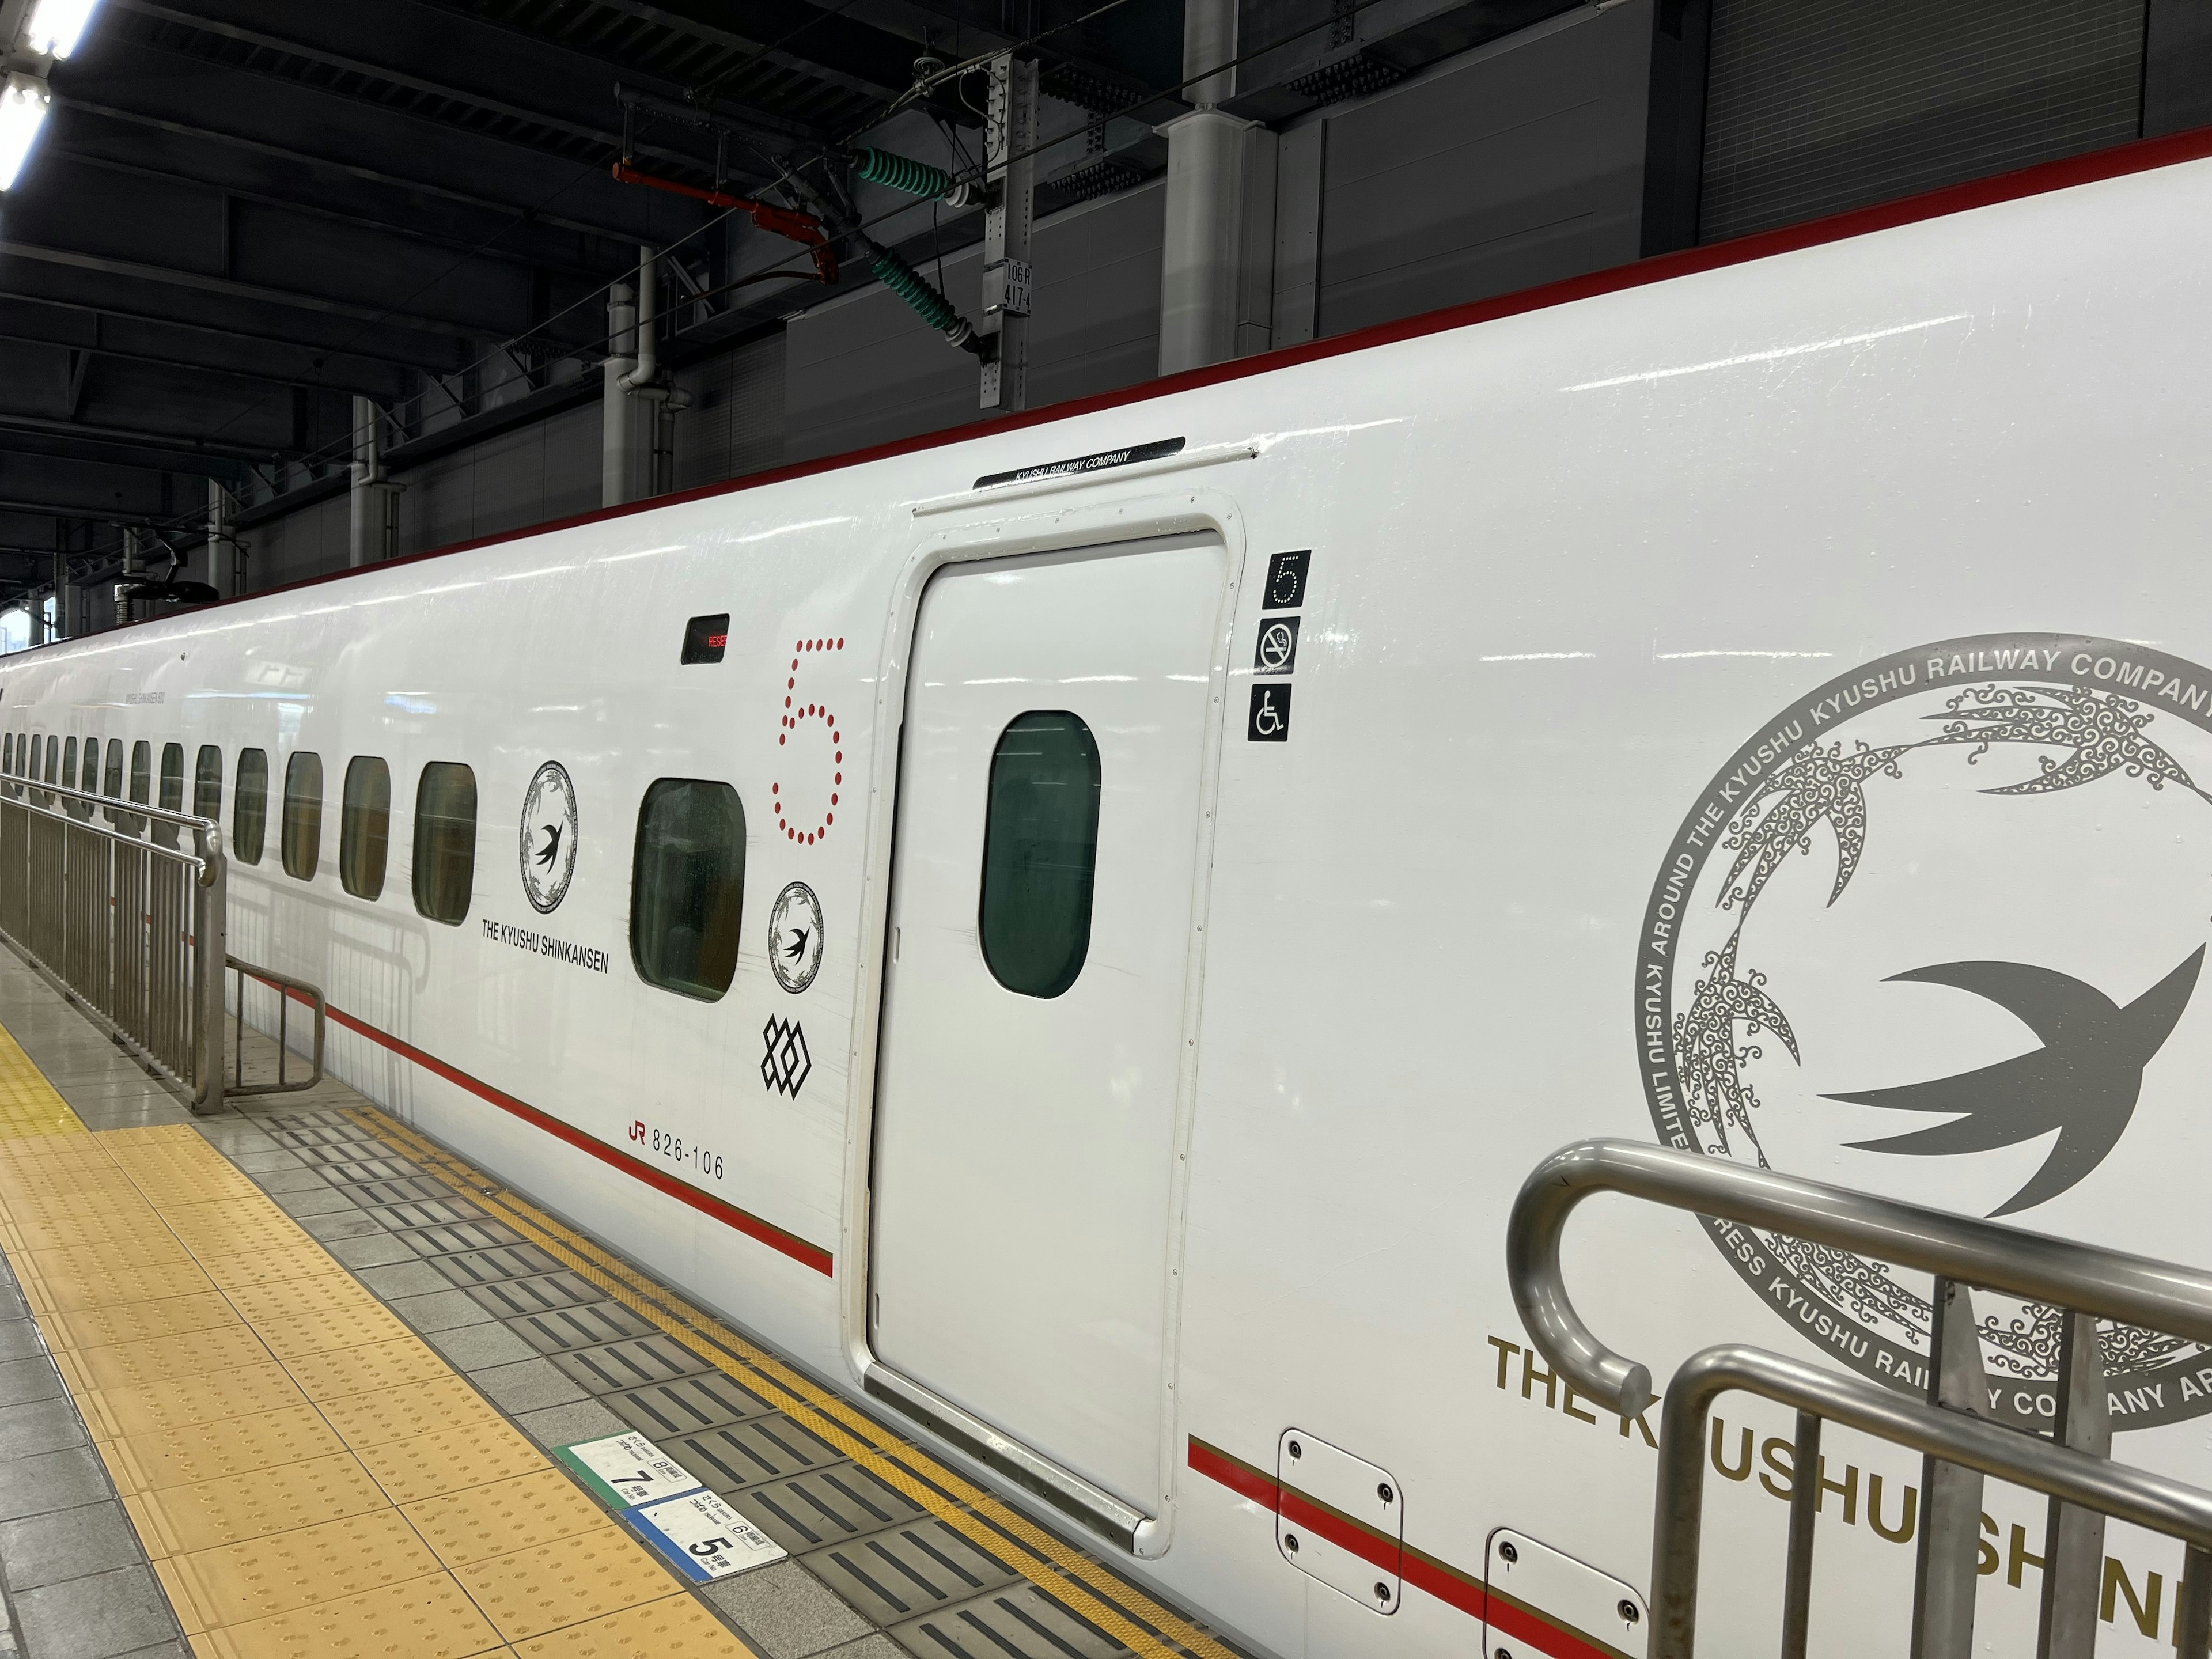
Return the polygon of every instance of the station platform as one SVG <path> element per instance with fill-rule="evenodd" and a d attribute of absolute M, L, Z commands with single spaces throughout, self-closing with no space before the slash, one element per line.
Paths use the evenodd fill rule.
<path fill-rule="evenodd" d="M 854 1659 L 1231 1659 L 1231 1646 L 777 1357 L 334 1080 L 201 1120 L 3 946 L 0 948 L 0 1652 L 31 1659 L 520 1655 L 558 1659 L 715 1656 Z M 687 1479 L 750 1522 L 750 1565 L 705 1581 L 593 1471 L 592 1445 L 640 1432 Z M 273 1064 L 273 1045 L 248 1033 L 248 1074 Z"/>

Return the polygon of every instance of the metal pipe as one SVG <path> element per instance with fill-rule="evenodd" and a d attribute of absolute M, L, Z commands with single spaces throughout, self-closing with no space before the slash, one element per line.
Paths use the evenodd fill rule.
<path fill-rule="evenodd" d="M 1577 1391 L 1625 1415 L 1638 1415 L 1653 1400 L 1649 1369 L 1613 1352 L 1591 1332 L 1567 1297 L 1560 1260 L 1561 1238 L 1567 1218 L 1586 1197 L 1607 1191 L 1860 1253 L 1888 1263 L 2212 1344 L 2212 1273 L 1737 1164 L 1723 1159 L 1623 1140 L 1597 1139 L 1566 1146 L 1539 1165 L 1524 1183 L 1508 1221 L 1507 1273 L 1517 1310 L 1536 1346 Z"/>
<path fill-rule="evenodd" d="M 1796 1418 L 1792 1462 L 1792 1480 L 1784 1581 L 1784 1596 L 1779 1659 L 1805 1659 L 1808 1646 L 1812 1578 L 1821 1465 L 1820 1447 L 1822 1422 L 1818 1415 L 1801 1410 Z"/>
<path fill-rule="evenodd" d="M 608 305 L 608 356 L 603 367 L 602 507 L 626 505 L 635 493 L 633 416 L 624 381 L 635 365 L 636 334 L 635 291 L 629 283 L 617 283 L 610 286 Z"/>
<path fill-rule="evenodd" d="M 636 392 L 653 386 L 658 377 L 657 331 L 659 283 L 657 254 L 652 247 L 640 246 L 635 318 L 635 355 L 633 369 L 620 377 L 619 383 L 624 391 Z"/>
<path fill-rule="evenodd" d="M 1714 1401 L 1727 1391 L 1751 1392 L 1936 1457 L 2182 1540 L 2191 1545 L 2191 1566 L 2212 1546 L 2212 1494 L 2160 1474 L 2112 1462 L 1952 1410 L 1911 1399 L 1870 1382 L 1752 1347 L 1725 1344 L 1706 1349 L 1686 1359 L 1668 1385 L 1662 1409 L 1651 1577 L 1653 1615 L 1650 1659 L 1692 1659 L 1695 1624 L 1707 1420 Z M 2183 1616 L 2201 1618 L 2203 1604 L 2212 1604 L 2212 1583 L 2200 1589 L 2193 1604 L 2185 1583 Z"/>

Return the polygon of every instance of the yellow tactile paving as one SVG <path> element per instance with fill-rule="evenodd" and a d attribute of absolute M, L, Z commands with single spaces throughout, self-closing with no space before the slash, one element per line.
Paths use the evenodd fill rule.
<path fill-rule="evenodd" d="M 417 1530 L 448 1566 L 459 1566 L 594 1530 L 605 1525 L 605 1514 L 561 1471 L 548 1469 L 404 1505 L 404 1510 Z"/>
<path fill-rule="evenodd" d="M 84 1133 L 84 1126 L 13 1037 L 0 1031 L 0 1137 L 8 1139 Z"/>
<path fill-rule="evenodd" d="M 502 1645 L 495 1631 L 450 1575 L 441 1573 L 246 1623 L 216 1629 L 194 1638 L 195 1650 L 223 1659 L 295 1659 L 309 1655 L 335 1659 L 457 1659 L 495 1650 Z"/>
<path fill-rule="evenodd" d="M 499 1413 L 462 1377 L 446 1377 L 319 1401 L 322 1413 L 352 1447 L 362 1448 L 449 1429 L 499 1421 Z"/>
<path fill-rule="evenodd" d="M 515 1643 L 514 1651 L 530 1659 L 750 1659 L 752 1651 L 686 1595 L 676 1595 L 533 1639 Z"/>
<path fill-rule="evenodd" d="M 457 1659 L 581 1632 L 561 1654 L 746 1654 L 687 1595 L 665 1568 L 188 1126 L 9 1139 L 0 1121 L 0 1237 L 198 1655 L 234 1659 L 329 1654 L 339 1659 Z M 0 1032 L 0 1097 L 8 1087 L 5 1034 Z"/>
<path fill-rule="evenodd" d="M 316 1351 L 286 1358 L 286 1366 L 312 1400 L 321 1401 L 413 1382 L 429 1381 L 453 1376 L 450 1367 L 425 1344 L 410 1334 L 402 1338 L 374 1342 L 340 1351 Z"/>
<path fill-rule="evenodd" d="M 598 1529 L 456 1568 L 454 1575 L 501 1634 L 511 1642 L 535 1636 L 662 1598 L 670 1592 L 668 1571 L 641 1552 L 629 1534 L 609 1524 Z"/>
<path fill-rule="evenodd" d="M 150 1551 L 157 1540 L 164 1554 L 186 1553 L 391 1506 L 390 1500 L 356 1458 L 347 1453 L 233 1478 L 161 1490 L 125 1500 L 133 1506 L 134 1519 L 142 1509 L 151 1522 L 152 1534 L 140 1527 Z"/>
<path fill-rule="evenodd" d="M 398 1510 L 381 1510 L 172 1559 L 173 1572 L 202 1629 L 238 1624 L 436 1575 L 441 1565 Z"/>

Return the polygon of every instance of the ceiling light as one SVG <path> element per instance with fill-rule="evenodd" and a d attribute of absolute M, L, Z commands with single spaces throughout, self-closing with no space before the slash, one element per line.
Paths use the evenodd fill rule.
<path fill-rule="evenodd" d="M 59 58 L 68 58 L 80 40 L 99 0 L 38 0 L 24 40 L 31 51 Z"/>
<path fill-rule="evenodd" d="M 52 99 L 46 83 L 29 74 L 9 73 L 0 90 L 0 192 L 12 188 L 30 152 L 48 112 Z"/>

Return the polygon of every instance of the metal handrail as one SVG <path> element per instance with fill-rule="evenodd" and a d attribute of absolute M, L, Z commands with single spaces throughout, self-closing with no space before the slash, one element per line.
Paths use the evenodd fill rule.
<path fill-rule="evenodd" d="M 28 779 L 17 775 L 0 775 L 0 787 L 5 787 L 10 799 L 25 799 L 25 804 L 53 817 L 53 809 L 49 803 L 26 799 L 31 794 L 70 798 L 109 811 L 134 817 L 143 817 L 204 831 L 220 838 L 220 824 L 214 819 L 151 805 L 117 796 Z M 61 814 L 66 822 L 137 844 L 145 844 L 143 836 L 126 836 L 112 830 L 100 830 L 88 820 Z"/>
<path fill-rule="evenodd" d="M 327 1001 L 319 988 L 307 982 L 227 956 L 225 968 L 240 975 L 240 994 L 237 1000 L 234 1079 L 225 1090 L 228 1096 L 238 1097 L 303 1091 L 313 1089 L 324 1079 Z M 278 992 L 277 1030 L 275 1036 L 277 1050 L 277 1080 L 272 1084 L 246 1085 L 243 1080 L 245 978 L 258 980 Z M 313 1015 L 311 1075 L 305 1081 L 288 1081 L 287 1075 L 289 1006 L 295 997 L 310 1004 Z"/>
<path fill-rule="evenodd" d="M 1569 1146 L 1540 1164 L 1523 1184 L 1508 1222 L 1507 1267 L 1515 1302 L 1534 1343 L 1572 1388 L 1626 1415 L 1639 1415 L 1652 1401 L 1649 1369 L 1608 1349 L 1580 1317 L 1565 1289 L 1559 1250 L 1566 1219 L 1585 1197 L 1607 1191 L 1856 1252 L 1936 1275 L 1929 1399 L 1920 1402 L 1879 1384 L 1755 1348 L 1726 1344 L 1695 1353 L 1676 1370 L 1664 1401 L 1653 1533 L 1650 1659 L 1690 1659 L 1694 1645 L 1706 1419 L 1715 1397 L 1741 1389 L 1794 1407 L 1798 1413 L 1781 1650 L 1786 1659 L 1806 1652 L 1821 1422 L 1832 1419 L 1923 1453 L 1923 1502 L 1911 1650 L 1915 1659 L 1965 1659 L 1972 1646 L 1982 1476 L 1994 1475 L 2051 1498 L 2039 1653 L 2042 1659 L 2084 1659 L 2094 1651 L 2104 1517 L 2116 1516 L 2186 1543 L 2176 1640 L 2185 1656 L 2203 1656 L 2212 1636 L 2212 1492 L 2112 1461 L 2094 1322 L 2100 1316 L 2212 1343 L 2212 1273 L 1686 1152 L 1619 1139 Z M 2058 1415 L 2052 1439 L 1990 1423 L 1969 1285 L 1998 1290 L 2064 1310 Z"/>
<path fill-rule="evenodd" d="M 1649 1370 L 1607 1349 L 1583 1323 L 1565 1292 L 1559 1246 L 1567 1217 L 1585 1198 L 1607 1191 L 1843 1249 L 1955 1280 L 2212 1344 L 2212 1273 L 1668 1148 L 1615 1139 L 1571 1145 L 1547 1159 L 1524 1182 L 1508 1225 L 1507 1271 L 1516 1307 L 1540 1348 L 1555 1359 L 1577 1389 L 1632 1417 L 1651 1401 Z"/>

